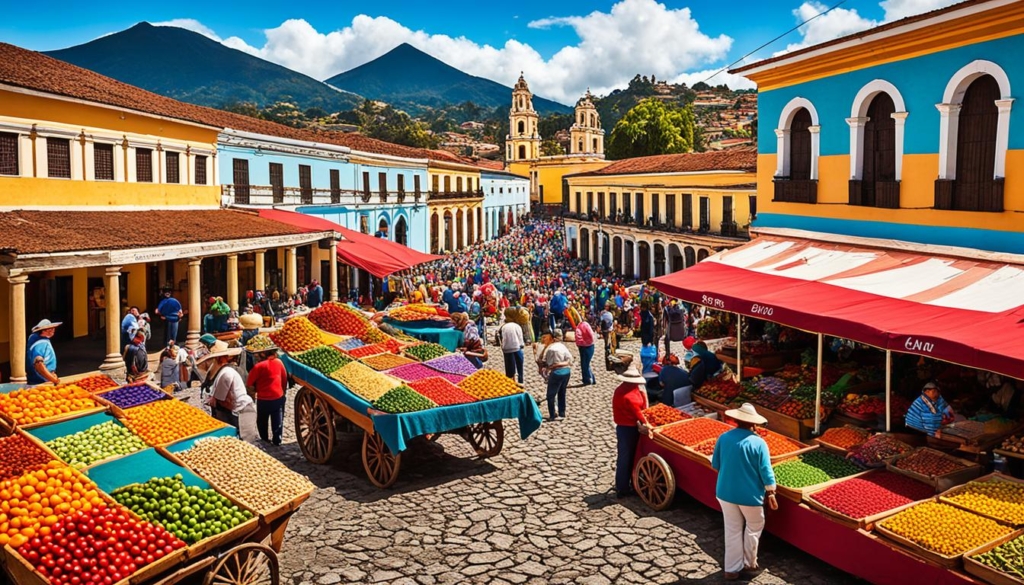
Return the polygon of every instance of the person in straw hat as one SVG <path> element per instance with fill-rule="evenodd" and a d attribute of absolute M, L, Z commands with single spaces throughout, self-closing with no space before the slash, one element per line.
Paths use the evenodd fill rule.
<path fill-rule="evenodd" d="M 725 411 L 725 416 L 735 421 L 737 428 L 722 435 L 717 440 L 712 459 L 712 466 L 718 473 L 716 496 L 722 508 L 724 519 L 725 538 L 724 579 L 737 580 L 743 572 L 748 578 L 755 576 L 759 571 L 757 560 L 759 539 L 765 525 L 764 504 L 766 496 L 773 510 L 778 506 L 775 500 L 776 481 L 772 468 L 767 444 L 754 430 L 755 426 L 767 423 L 751 403 L 745 403 L 739 408 Z"/>
<path fill-rule="evenodd" d="M 206 372 L 204 378 L 209 382 L 212 393 L 207 403 L 211 408 L 215 418 L 236 427 L 240 439 L 251 442 L 257 438 L 256 426 L 256 409 L 252 398 L 247 394 L 245 384 L 237 369 L 230 366 L 231 362 L 239 356 L 242 351 L 240 347 L 230 348 L 224 341 L 217 341 L 209 353 L 201 357 L 197 363 L 199 369 Z"/>
<path fill-rule="evenodd" d="M 648 431 L 648 424 L 642 411 L 649 407 L 645 389 L 646 381 L 635 365 L 631 365 L 620 375 L 616 376 L 622 383 L 615 389 L 612 402 L 613 418 L 616 426 L 617 452 L 615 479 L 615 489 L 617 497 L 621 498 L 634 493 L 631 483 L 632 473 L 637 445 L 639 441 L 640 433 Z"/>
<path fill-rule="evenodd" d="M 57 328 L 63 322 L 52 322 L 48 319 L 43 319 L 31 330 L 31 334 L 27 342 L 26 363 L 30 366 L 26 375 L 28 384 L 41 384 L 49 382 L 59 384 L 59 378 L 56 373 L 57 359 L 51 340 Z"/>
<path fill-rule="evenodd" d="M 272 442 L 276 446 L 280 446 L 283 438 L 283 424 L 288 382 L 288 375 L 284 364 L 278 357 L 278 348 L 274 345 L 262 349 L 248 350 L 257 362 L 249 372 L 247 384 L 256 396 L 256 427 L 261 441 L 270 443 L 271 437 L 268 433 L 268 421 L 272 435 Z"/>

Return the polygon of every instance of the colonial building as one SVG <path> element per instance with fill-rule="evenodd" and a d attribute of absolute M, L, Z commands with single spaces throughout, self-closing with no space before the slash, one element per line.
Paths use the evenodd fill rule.
<path fill-rule="evenodd" d="M 455 155 L 439 151 L 430 151 L 432 157 L 428 164 L 428 171 L 431 186 L 427 201 L 427 211 L 429 218 L 430 253 L 459 250 L 483 239 L 484 227 L 483 203 L 485 195 L 481 188 L 481 168 L 466 161 Z"/>
<path fill-rule="evenodd" d="M 620 160 L 596 171 L 567 175 L 565 179 L 566 244 L 574 255 L 594 263 L 612 267 L 618 272 L 645 279 L 684 269 L 702 260 L 712 253 L 737 246 L 747 241 L 749 227 L 757 212 L 756 181 L 757 153 L 751 149 L 651 156 Z"/>
<path fill-rule="evenodd" d="M 585 95 L 578 100 L 575 109 L 575 121 L 570 130 L 570 153 L 576 155 L 582 155 L 603 156 L 604 150 L 604 131 L 601 127 L 599 114 L 592 100 L 592 96 L 588 88 Z"/>
<path fill-rule="evenodd" d="M 502 171 L 492 170 L 482 170 L 481 175 L 481 185 L 484 195 L 483 203 L 484 225 L 484 238 L 489 240 L 499 236 L 506 231 L 506 227 L 514 226 L 521 216 L 530 210 L 529 182 L 527 178 Z"/>
<path fill-rule="evenodd" d="M 539 115 L 533 108 L 532 95 L 522 74 L 513 88 L 512 103 L 509 114 L 510 126 L 510 133 L 506 138 L 506 161 L 531 161 L 540 158 L 540 147 L 541 139 L 538 132 L 538 126 Z"/>

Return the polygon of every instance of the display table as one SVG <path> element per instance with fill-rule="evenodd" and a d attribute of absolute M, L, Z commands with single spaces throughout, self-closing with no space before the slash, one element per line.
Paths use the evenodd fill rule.
<path fill-rule="evenodd" d="M 463 332 L 451 328 L 437 327 L 433 327 L 404 323 L 390 319 L 386 319 L 385 322 L 390 325 L 419 340 L 438 344 L 453 352 L 462 344 L 464 336 Z"/>
<path fill-rule="evenodd" d="M 933 565 L 898 549 L 873 534 L 843 526 L 822 513 L 784 498 L 778 498 L 779 510 L 767 511 L 766 530 L 771 534 L 839 569 L 875 584 L 906 585 L 910 583 L 927 583 L 931 585 L 962 585 L 979 583 L 969 576 Z M 717 472 L 661 446 L 645 436 L 641 436 L 636 459 L 653 452 L 663 458 L 675 474 L 675 485 L 703 504 L 717 510 L 721 510 L 715 495 Z"/>

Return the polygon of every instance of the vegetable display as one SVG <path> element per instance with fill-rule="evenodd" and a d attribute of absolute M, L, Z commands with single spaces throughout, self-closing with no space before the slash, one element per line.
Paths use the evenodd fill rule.
<path fill-rule="evenodd" d="M 384 395 L 387 391 L 398 385 L 397 381 L 370 368 L 358 362 L 352 362 L 332 373 L 331 377 L 336 379 L 352 392 L 366 400 L 372 402 Z"/>
<path fill-rule="evenodd" d="M 664 404 L 656 404 L 656 405 L 646 409 L 642 413 L 647 421 L 652 426 L 657 427 L 682 420 L 687 419 L 692 417 Z"/>
<path fill-rule="evenodd" d="M 873 395 L 848 395 L 839 406 L 839 410 L 844 413 L 861 417 L 869 417 L 873 416 L 884 415 L 885 411 L 885 402 L 882 397 Z"/>
<path fill-rule="evenodd" d="M 887 460 L 913 450 L 910 446 L 888 435 L 882 434 L 875 434 L 862 444 L 853 447 L 849 450 L 850 458 L 858 463 L 867 467 L 878 467 L 884 465 Z"/>
<path fill-rule="evenodd" d="M 460 382 L 457 386 L 465 393 L 479 400 L 501 397 L 519 393 L 523 390 L 511 379 L 493 370 L 481 369 Z"/>
<path fill-rule="evenodd" d="M 726 404 L 730 402 L 738 396 L 742 390 L 742 386 L 730 377 L 721 377 L 706 381 L 699 389 L 693 391 L 698 395 L 708 400 L 721 404 Z"/>
<path fill-rule="evenodd" d="M 387 374 L 406 381 L 415 381 L 433 377 L 440 377 L 454 384 L 461 382 L 466 377 L 461 375 L 443 373 L 428 367 L 420 362 L 415 362 L 410 364 L 391 369 L 386 372 Z"/>
<path fill-rule="evenodd" d="M 74 382 L 75 385 L 91 393 L 96 393 L 118 387 L 119 384 L 106 375 L 99 374 L 80 379 Z"/>
<path fill-rule="evenodd" d="M 335 302 L 329 302 L 322 305 L 310 313 L 308 317 L 311 322 L 321 329 L 337 335 L 343 335 L 362 336 L 370 327 L 369 320 L 359 311 L 341 303 Z"/>
<path fill-rule="evenodd" d="M 1024 536 L 1020 536 L 984 553 L 970 557 L 975 561 L 1016 577 L 1024 579 Z"/>
<path fill-rule="evenodd" d="M 432 306 L 421 304 L 410 304 L 392 310 L 388 313 L 388 317 L 394 320 L 402 322 L 409 322 L 432 319 L 446 319 L 450 316 L 447 311 Z"/>
<path fill-rule="evenodd" d="M 153 388 L 146 384 L 134 384 L 136 385 L 127 386 L 106 392 L 99 395 L 100 398 L 109 402 L 122 409 L 127 409 L 154 401 L 168 398 L 167 394 L 159 390 Z"/>
<path fill-rule="evenodd" d="M 463 354 L 453 354 L 423 362 L 424 365 L 439 372 L 466 376 L 470 376 L 478 370 Z"/>
<path fill-rule="evenodd" d="M 190 545 L 228 530 L 252 518 L 252 513 L 238 508 L 229 500 L 211 488 L 204 489 L 196 486 L 186 486 L 180 474 L 173 477 L 154 478 L 144 483 L 127 486 L 114 491 L 111 495 L 115 501 L 127 507 L 143 519 L 161 526 Z"/>
<path fill-rule="evenodd" d="M 50 455 L 27 438 L 19 434 L 14 434 L 8 437 L 0 437 L 0 481 L 19 476 L 27 472 L 42 468 L 53 459 Z"/>
<path fill-rule="evenodd" d="M 341 368 L 353 361 L 331 346 L 322 345 L 296 355 L 291 356 L 297 361 L 327 375 Z"/>
<path fill-rule="evenodd" d="M 405 365 L 414 364 L 418 364 L 415 360 L 402 356 L 389 353 L 385 353 L 363 358 L 359 361 L 377 371 L 385 371 Z"/>
<path fill-rule="evenodd" d="M 943 476 L 964 469 L 965 465 L 951 458 L 927 449 L 919 449 L 894 461 L 895 467 L 927 476 Z"/>
<path fill-rule="evenodd" d="M 397 342 L 374 343 L 370 345 L 366 345 L 346 351 L 352 358 L 357 359 L 363 358 L 374 355 L 388 353 L 397 353 L 401 349 Z"/>
<path fill-rule="evenodd" d="M 863 470 L 850 461 L 829 453 L 817 451 L 812 451 L 773 466 L 774 471 L 778 485 L 796 489 L 827 482 L 831 480 L 856 474 Z"/>
<path fill-rule="evenodd" d="M 769 455 L 772 457 L 778 456 L 793 452 L 801 449 L 802 447 L 791 440 L 779 434 L 762 427 L 757 427 L 756 432 L 766 443 L 769 449 Z"/>
<path fill-rule="evenodd" d="M 943 498 L 965 509 L 1015 525 L 1024 525 L 1024 484 L 1008 481 L 992 480 L 990 481 L 972 481 L 949 492 Z"/>
<path fill-rule="evenodd" d="M 76 510 L 90 511 L 95 507 L 105 504 L 96 486 L 86 477 L 59 461 L 51 461 L 43 468 L 27 472 L 21 476 L 0 482 L 0 495 L 4 512 L 0 512 L 6 519 L 0 523 L 0 546 L 9 544 L 16 549 L 37 535 L 44 536 L 50 533 L 60 517 Z"/>
<path fill-rule="evenodd" d="M 406 354 L 421 361 L 426 361 L 446 355 L 450 354 L 443 346 L 432 343 L 423 343 L 416 345 L 407 347 L 403 350 Z"/>
<path fill-rule="evenodd" d="M 821 442 L 843 449 L 849 449 L 865 442 L 871 435 L 868 430 L 852 427 L 841 427 L 839 428 L 831 428 L 825 431 L 820 438 Z"/>
<path fill-rule="evenodd" d="M 936 502 L 924 502 L 900 512 L 879 522 L 880 526 L 929 550 L 945 556 L 957 556 L 1012 532 L 1011 528 L 1002 525 L 993 520 L 962 510 L 950 505 Z"/>
<path fill-rule="evenodd" d="M 245 345 L 245 349 L 250 352 L 257 352 L 262 351 L 274 346 L 274 343 L 267 334 L 260 333 L 251 338 Z"/>
<path fill-rule="evenodd" d="M 267 513 L 314 489 L 314 485 L 305 477 L 293 471 L 278 460 L 253 445 L 233 437 L 208 437 L 197 440 L 190 449 L 176 454 L 182 461 L 216 486 L 246 507 L 260 513 Z"/>
<path fill-rule="evenodd" d="M 660 431 L 662 436 L 684 445 L 692 447 L 709 439 L 715 439 L 722 434 L 735 428 L 727 424 L 708 418 L 698 418 L 663 427 Z"/>
<path fill-rule="evenodd" d="M 74 384 L 58 386 L 37 386 L 13 391 L 7 394 L 0 394 L 0 412 L 16 424 L 23 425 L 31 424 L 70 413 L 95 408 L 99 406 L 90 393 Z"/>
<path fill-rule="evenodd" d="M 382 396 L 373 402 L 373 407 L 383 412 L 395 414 L 413 412 L 430 409 L 438 406 L 433 401 L 418 393 L 410 387 L 403 384 L 391 389 Z"/>
<path fill-rule="evenodd" d="M 813 500 L 830 509 L 854 519 L 861 519 L 903 506 L 910 503 L 931 497 L 935 494 L 930 486 L 903 475 L 883 470 L 878 470 L 862 477 L 852 478 L 838 483 L 810 496 Z"/>
<path fill-rule="evenodd" d="M 120 455 L 125 455 L 148 448 L 147 444 L 125 427 L 111 420 L 93 426 L 73 434 L 55 438 L 47 442 L 46 446 L 65 462 L 76 469 L 81 469 L 101 460 Z"/>
<path fill-rule="evenodd" d="M 408 386 L 440 406 L 446 406 L 465 403 L 476 402 L 475 398 L 465 393 L 457 386 L 447 379 L 440 377 L 430 377 L 419 380 L 409 382 Z"/>
<path fill-rule="evenodd" d="M 136 434 L 152 446 L 166 445 L 185 438 L 224 427 L 226 425 L 202 411 L 178 400 L 163 400 L 126 410 L 123 423 Z"/>
<path fill-rule="evenodd" d="M 293 317 L 285 322 L 283 326 L 279 331 L 269 334 L 270 339 L 279 347 L 286 352 L 291 353 L 306 351 L 327 342 L 321 331 L 307 317 Z"/>

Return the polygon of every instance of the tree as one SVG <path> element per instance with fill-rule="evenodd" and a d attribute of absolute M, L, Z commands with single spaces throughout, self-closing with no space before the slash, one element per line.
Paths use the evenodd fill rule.
<path fill-rule="evenodd" d="M 423 123 L 412 120 L 406 113 L 387 105 L 375 111 L 364 124 L 363 129 L 367 136 L 394 143 L 413 147 L 426 148 L 435 148 L 438 143 L 437 138 L 427 132 L 427 128 Z M 364 113 L 369 109 L 365 103 L 363 108 Z"/>
<path fill-rule="evenodd" d="M 664 154 L 692 152 L 695 144 L 695 119 L 693 111 L 689 105 L 681 107 L 666 103 L 654 98 L 649 98 L 642 101 L 630 110 L 626 114 L 615 126 L 609 139 L 606 151 L 609 159 L 617 159 Z"/>
<path fill-rule="evenodd" d="M 307 119 L 312 120 L 316 120 L 327 117 L 329 114 L 323 109 L 319 107 L 315 106 L 309 108 L 305 110 L 304 115 Z"/>
<path fill-rule="evenodd" d="M 540 149 L 541 156 L 556 156 L 565 154 L 565 149 L 558 142 L 553 139 L 546 139 L 541 142 Z"/>

